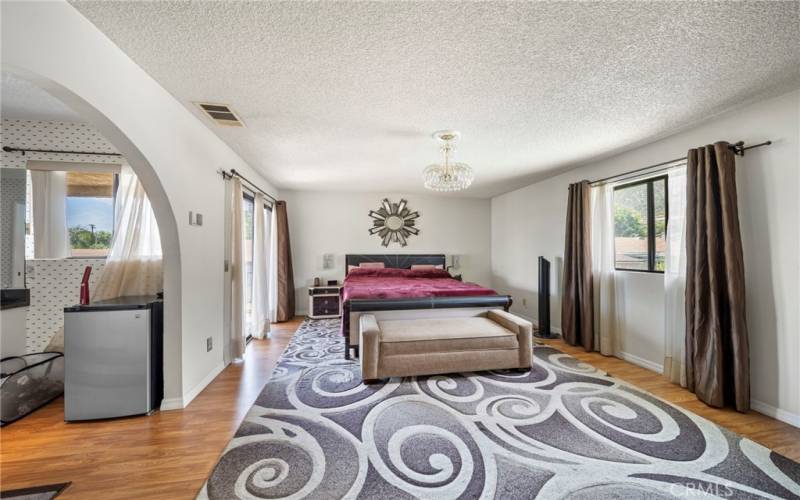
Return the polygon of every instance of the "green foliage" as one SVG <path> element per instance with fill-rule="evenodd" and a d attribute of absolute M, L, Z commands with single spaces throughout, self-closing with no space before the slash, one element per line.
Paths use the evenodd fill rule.
<path fill-rule="evenodd" d="M 99 230 L 94 232 L 81 226 L 69 227 L 70 246 L 74 249 L 105 249 L 110 248 L 112 233 L 108 231 Z"/>
<path fill-rule="evenodd" d="M 647 224 L 640 212 L 624 206 L 617 206 L 615 209 L 615 236 L 620 237 L 630 237 L 647 238 Z"/>

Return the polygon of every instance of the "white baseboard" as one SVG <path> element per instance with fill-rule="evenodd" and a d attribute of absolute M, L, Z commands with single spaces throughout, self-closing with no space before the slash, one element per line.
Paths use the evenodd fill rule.
<path fill-rule="evenodd" d="M 663 375 L 663 365 L 653 362 L 632 354 L 620 351 L 615 355 L 619 358 L 636 365 L 641 367 L 655 372 Z"/>
<path fill-rule="evenodd" d="M 772 406 L 763 402 L 751 399 L 751 409 L 755 411 L 798 428 L 800 428 L 800 415 Z"/>
<path fill-rule="evenodd" d="M 183 408 L 183 402 L 182 398 L 166 398 L 162 400 L 160 407 L 160 411 L 165 411 L 181 409 Z"/>
<path fill-rule="evenodd" d="M 163 399 L 160 408 L 161 411 L 166 411 L 171 410 L 182 409 L 189 405 L 220 373 L 227 366 L 225 362 L 222 362 L 218 365 L 191 390 L 185 394 L 180 398 L 175 398 Z"/>

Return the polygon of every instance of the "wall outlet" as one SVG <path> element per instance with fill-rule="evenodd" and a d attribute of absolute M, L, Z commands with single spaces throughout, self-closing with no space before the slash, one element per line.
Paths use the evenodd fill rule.
<path fill-rule="evenodd" d="M 206 340 L 207 353 L 208 352 L 210 352 L 212 350 L 213 346 L 213 339 L 212 337 L 208 337 Z"/>
<path fill-rule="evenodd" d="M 524 308 L 527 308 L 527 298 L 523 298 L 522 300 L 522 304 Z"/>

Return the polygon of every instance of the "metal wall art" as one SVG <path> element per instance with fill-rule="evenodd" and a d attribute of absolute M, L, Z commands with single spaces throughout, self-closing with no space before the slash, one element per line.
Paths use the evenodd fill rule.
<path fill-rule="evenodd" d="M 418 235 L 420 230 L 415 227 L 415 222 L 420 216 L 418 212 L 410 210 L 407 206 L 407 200 L 401 199 L 399 203 L 391 203 L 388 199 L 384 199 L 379 210 L 370 210 L 369 215 L 373 220 L 373 227 L 368 230 L 371 235 L 378 235 L 382 240 L 382 245 L 387 248 L 390 243 L 394 242 L 398 243 L 402 246 L 407 246 L 407 238 L 412 235 Z"/>

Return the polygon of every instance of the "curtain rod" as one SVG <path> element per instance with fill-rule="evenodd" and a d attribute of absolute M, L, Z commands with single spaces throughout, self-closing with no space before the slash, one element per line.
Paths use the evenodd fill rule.
<path fill-rule="evenodd" d="M 644 167 L 618 174 L 590 182 L 591 186 L 599 185 L 618 178 L 625 177 L 641 172 L 662 167 L 681 161 L 686 160 L 686 156 L 678 158 Z M 744 141 L 739 141 L 728 146 L 733 151 L 735 155 L 744 156 L 744 152 L 747 150 L 764 146 L 771 145 L 772 141 L 769 140 L 762 143 L 744 147 Z M 665 168 L 661 168 L 647 173 L 654 173 L 667 169 Z"/>
<path fill-rule="evenodd" d="M 220 168 L 219 173 L 222 175 L 223 179 L 229 179 L 235 176 L 246 182 L 252 188 L 263 194 L 273 202 L 279 201 L 274 197 L 265 191 L 260 188 L 255 184 L 234 169 L 232 169 L 228 172 Z"/>
<path fill-rule="evenodd" d="M 118 153 L 98 152 L 75 151 L 55 150 L 33 149 L 16 148 L 14 147 L 5 146 L 1 149 L 6 152 L 21 152 L 23 156 L 28 152 L 46 153 L 67 154 L 93 155 L 106 156 L 114 156 L 121 157 L 122 155 Z"/>

